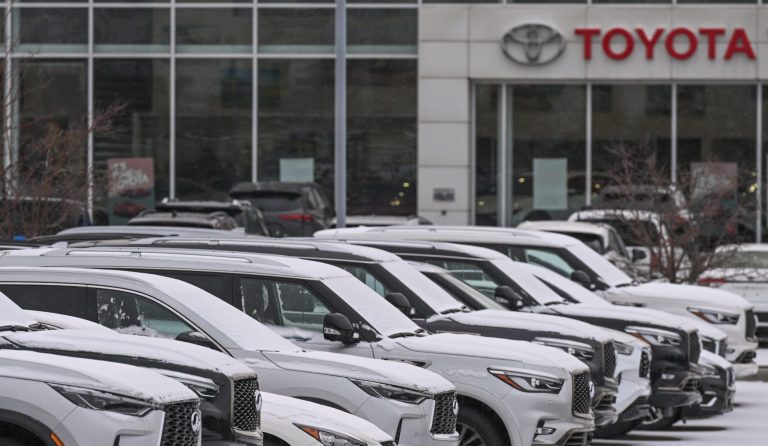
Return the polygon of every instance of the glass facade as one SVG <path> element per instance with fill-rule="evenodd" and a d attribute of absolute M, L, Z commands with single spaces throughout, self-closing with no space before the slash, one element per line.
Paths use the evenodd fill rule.
<path fill-rule="evenodd" d="M 145 195 L 151 202 L 170 196 L 188 199 L 226 199 L 228 189 L 237 181 L 295 179 L 297 165 L 312 165 L 311 174 L 301 179 L 318 182 L 333 197 L 334 93 L 334 3 L 322 0 L 301 1 L 135 0 L 47 1 L 23 0 L 5 4 L 10 15 L 12 51 L 5 55 L 21 94 L 3 112 L 17 112 L 22 123 L 14 135 L 12 151 L 24 150 L 24 143 L 34 139 L 43 122 L 62 128 L 87 125 L 89 113 L 97 114 L 115 105 L 122 107 L 110 133 L 91 135 L 82 150 L 90 158 L 94 178 L 91 205 L 97 222 L 106 222 L 119 207 L 121 219 L 144 209 L 108 198 L 107 188 L 110 166 L 125 159 L 151 159 L 154 189 Z M 348 6 L 348 165 L 349 213 L 416 214 L 417 42 L 417 3 L 405 1 L 357 0 Z"/>
<path fill-rule="evenodd" d="M 612 149 L 621 146 L 630 148 L 643 146 L 656 153 L 661 167 L 667 170 L 671 180 L 683 187 L 694 197 L 716 178 L 720 187 L 727 183 L 728 191 L 718 187 L 718 198 L 727 207 L 728 203 L 739 203 L 739 231 L 749 237 L 757 236 L 757 212 L 762 184 L 758 167 L 763 160 L 765 143 L 758 147 L 758 118 L 767 103 L 764 86 L 752 83 L 734 84 L 653 84 L 494 84 L 475 84 L 475 183 L 474 222 L 481 225 L 513 225 L 528 219 L 562 219 L 584 206 L 599 203 L 601 187 L 605 185 L 612 161 Z"/>

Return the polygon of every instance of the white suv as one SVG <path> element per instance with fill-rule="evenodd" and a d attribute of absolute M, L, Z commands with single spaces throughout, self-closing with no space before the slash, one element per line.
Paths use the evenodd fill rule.
<path fill-rule="evenodd" d="M 4 446 L 38 446 L 59 445 L 96 446 L 112 445 L 151 446 L 170 443 L 180 446 L 200 446 L 202 423 L 199 398 L 194 392 L 182 384 L 155 372 L 132 366 L 88 359 L 70 358 L 63 360 L 60 356 L 22 351 L 0 350 L 0 444 Z"/>
<path fill-rule="evenodd" d="M 287 340 L 275 341 L 258 319 L 306 348 L 389 360 L 390 375 L 399 376 L 401 384 L 392 383 L 392 379 L 363 372 L 361 358 L 347 357 L 346 383 L 372 395 L 365 402 L 397 399 L 401 408 L 426 406 L 429 411 L 414 419 L 404 418 L 399 423 L 401 432 L 398 444 L 413 444 L 411 437 L 404 437 L 402 432 L 429 432 L 441 439 L 452 427 L 458 413 L 460 430 L 468 442 L 478 433 L 489 446 L 508 443 L 514 446 L 534 444 L 586 443 L 595 425 L 591 409 L 589 369 L 580 361 L 558 349 L 523 342 L 454 334 L 429 335 L 360 281 L 339 268 L 315 262 L 277 256 L 144 248 L 53 249 L 11 252 L 0 258 L 0 265 L 69 266 L 139 270 L 174 277 L 207 287 L 222 300 L 218 300 L 197 288 L 156 277 L 144 295 L 179 314 L 180 319 L 250 365 L 263 367 L 266 360 L 273 366 L 257 369 L 266 390 L 272 385 L 286 386 L 291 392 L 312 390 L 315 394 L 348 404 L 337 395 L 354 393 L 329 379 L 322 380 L 317 372 L 339 375 L 343 372 L 332 366 L 326 352 L 302 352 Z M 458 411 L 450 384 L 434 379 L 426 380 L 428 372 L 404 364 L 414 364 L 443 376 L 455 385 L 462 411 Z M 40 281 L 39 269 L 26 272 L 27 282 Z M 381 410 L 363 417 L 370 420 L 390 416 Z M 64 273 L 54 281 L 53 270 L 45 274 L 47 282 L 65 281 Z M 50 293 L 40 295 L 37 302 L 52 301 Z M 82 274 L 75 280 L 88 283 Z M 21 278 L 14 276 L 7 281 L 18 282 Z M 434 413 L 431 423 L 426 414 Z"/>

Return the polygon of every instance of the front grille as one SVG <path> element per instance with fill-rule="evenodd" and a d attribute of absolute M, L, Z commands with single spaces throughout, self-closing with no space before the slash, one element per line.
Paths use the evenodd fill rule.
<path fill-rule="evenodd" d="M 750 309 L 745 311 L 745 319 L 746 325 L 745 334 L 748 339 L 754 339 L 756 336 L 756 321 L 754 311 Z"/>
<path fill-rule="evenodd" d="M 766 312 L 757 312 L 756 315 L 759 322 L 768 322 L 768 313 Z"/>
<path fill-rule="evenodd" d="M 610 377 L 614 377 L 616 366 L 617 361 L 615 348 L 613 343 L 609 342 L 604 345 L 603 355 L 603 359 L 605 371 L 605 376 Z"/>
<path fill-rule="evenodd" d="M 233 424 L 234 429 L 245 432 L 255 432 L 259 430 L 261 421 L 261 416 L 260 412 L 257 408 L 256 394 L 259 389 L 258 380 L 255 378 L 248 378 L 235 381 L 234 385 Z"/>
<path fill-rule="evenodd" d="M 645 378 L 650 377 L 651 365 L 650 354 L 646 351 L 642 351 L 641 356 L 639 372 L 639 376 Z"/>
<path fill-rule="evenodd" d="M 717 353 L 717 344 L 713 339 L 709 338 L 705 338 L 703 339 L 702 340 L 702 346 L 704 350 L 714 353 Z"/>
<path fill-rule="evenodd" d="M 571 434 L 566 441 L 561 444 L 564 446 L 587 446 L 591 444 L 592 436 L 591 432 L 577 432 Z"/>
<path fill-rule="evenodd" d="M 594 408 L 596 410 L 610 410 L 616 402 L 616 395 L 606 395 L 598 401 Z"/>
<path fill-rule="evenodd" d="M 163 409 L 165 414 L 162 436 L 160 446 L 196 446 L 199 440 L 201 431 L 201 424 L 200 405 L 198 401 L 188 402 L 164 405 Z"/>
<path fill-rule="evenodd" d="M 689 357 L 689 363 L 698 363 L 701 351 L 701 346 L 698 333 L 697 332 L 693 332 L 688 335 L 689 343 L 688 347 Z"/>
<path fill-rule="evenodd" d="M 698 380 L 694 379 L 689 379 L 682 388 L 681 390 L 685 392 L 691 392 L 698 391 L 699 389 L 699 384 Z"/>
<path fill-rule="evenodd" d="M 434 413 L 432 421 L 431 434 L 444 434 L 448 435 L 452 434 L 456 431 L 457 411 L 454 409 L 457 407 L 456 392 L 446 392 L 435 395 L 435 404 Z"/>
<path fill-rule="evenodd" d="M 578 414 L 585 415 L 590 414 L 591 403 L 590 392 L 590 374 L 587 372 L 574 375 L 573 386 L 572 410 L 574 414 Z"/>

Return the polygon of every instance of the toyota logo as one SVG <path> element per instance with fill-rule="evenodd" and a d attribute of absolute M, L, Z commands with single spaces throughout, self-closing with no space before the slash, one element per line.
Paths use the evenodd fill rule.
<path fill-rule="evenodd" d="M 453 406 L 453 412 L 454 416 L 457 416 L 459 411 L 459 404 L 457 399 L 454 399 Z"/>
<path fill-rule="evenodd" d="M 190 418 L 190 423 L 192 431 L 196 434 L 199 434 L 201 430 L 201 416 L 200 411 L 196 410 L 197 411 L 193 412 Z"/>
<path fill-rule="evenodd" d="M 565 50 L 566 40 L 560 33 L 550 26 L 542 24 L 525 24 L 514 27 L 505 34 L 502 39 L 502 49 L 505 55 L 516 63 L 529 66 L 538 66 L 550 63 L 560 57 Z"/>
<path fill-rule="evenodd" d="M 256 391 L 254 397 L 255 395 L 255 400 L 256 412 L 260 412 L 262 408 L 262 394 L 258 391 Z"/>

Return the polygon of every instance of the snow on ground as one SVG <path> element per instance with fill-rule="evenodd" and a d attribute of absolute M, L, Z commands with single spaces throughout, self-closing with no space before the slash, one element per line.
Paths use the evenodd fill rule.
<path fill-rule="evenodd" d="M 762 349 L 758 349 L 757 354 L 756 361 L 761 368 L 763 368 L 768 367 L 768 348 L 760 348 Z"/>
<path fill-rule="evenodd" d="M 687 424 L 678 423 L 669 431 L 634 431 L 621 438 L 609 440 L 595 440 L 594 444 L 602 446 L 697 446 L 701 445 L 714 446 L 761 446 L 768 445 L 768 382 L 757 381 L 749 382 L 737 381 L 736 407 L 733 412 L 709 419 L 688 421 Z"/>

